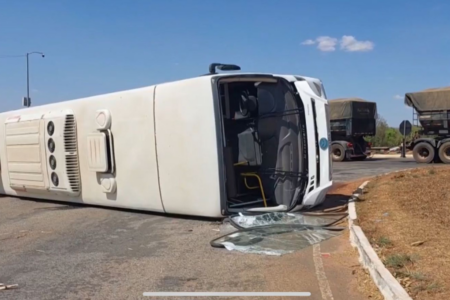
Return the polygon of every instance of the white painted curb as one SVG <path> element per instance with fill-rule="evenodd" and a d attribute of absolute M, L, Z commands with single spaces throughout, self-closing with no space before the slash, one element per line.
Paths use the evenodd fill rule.
<path fill-rule="evenodd" d="M 412 300 L 412 299 L 381 261 L 362 230 L 359 226 L 353 225 L 357 218 L 355 205 L 355 201 L 363 194 L 363 190 L 369 181 L 365 181 L 353 194 L 348 205 L 349 220 L 350 240 L 352 246 L 358 249 L 359 255 L 359 260 L 363 267 L 369 270 L 369 272 L 374 282 L 386 300 Z"/>

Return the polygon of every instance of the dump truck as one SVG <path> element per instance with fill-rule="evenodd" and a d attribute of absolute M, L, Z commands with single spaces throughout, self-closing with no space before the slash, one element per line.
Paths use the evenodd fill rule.
<path fill-rule="evenodd" d="M 339 99 L 329 100 L 330 114 L 331 149 L 333 161 L 339 162 L 347 160 L 365 160 L 370 153 L 371 144 L 365 141 L 365 137 L 376 135 L 376 129 L 377 107 L 375 102 L 371 102 L 360 98 L 341 98 Z"/>
<path fill-rule="evenodd" d="M 405 104 L 413 108 L 417 117 L 415 123 L 421 127 L 418 133 L 414 136 L 412 141 L 407 147 L 413 151 L 413 157 L 417 163 L 426 163 L 437 162 L 450 163 L 450 135 L 449 131 L 450 125 L 450 87 L 444 87 L 442 88 L 434 88 L 405 94 Z"/>

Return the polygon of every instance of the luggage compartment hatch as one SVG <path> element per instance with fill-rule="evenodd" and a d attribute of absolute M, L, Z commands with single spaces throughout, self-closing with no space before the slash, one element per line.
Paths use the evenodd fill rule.
<path fill-rule="evenodd" d="M 97 132 L 95 133 L 90 133 L 87 138 L 88 155 L 89 161 L 89 170 L 96 172 L 107 172 L 109 168 L 107 146 L 107 140 L 105 132 Z"/>

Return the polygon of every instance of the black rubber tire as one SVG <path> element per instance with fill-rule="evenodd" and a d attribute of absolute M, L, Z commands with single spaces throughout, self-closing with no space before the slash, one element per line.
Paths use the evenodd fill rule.
<path fill-rule="evenodd" d="M 430 163 L 434 160 L 435 156 L 435 148 L 431 145 L 425 142 L 421 142 L 416 145 L 415 146 L 413 150 L 413 156 L 416 162 L 419 163 L 426 163 L 426 164 Z M 424 155 L 427 153 L 429 155 Z"/>
<path fill-rule="evenodd" d="M 335 162 L 341 162 L 345 160 L 346 155 L 345 150 L 343 146 L 338 144 L 334 144 L 331 148 L 332 156 L 332 160 Z"/>
<path fill-rule="evenodd" d="M 438 154 L 441 161 L 446 164 L 450 164 L 450 142 L 444 142 L 439 148 Z"/>

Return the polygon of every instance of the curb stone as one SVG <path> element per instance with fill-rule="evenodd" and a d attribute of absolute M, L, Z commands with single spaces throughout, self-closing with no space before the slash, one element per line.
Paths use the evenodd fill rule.
<path fill-rule="evenodd" d="M 384 265 L 371 245 L 369 241 L 360 227 L 354 224 L 357 218 L 355 203 L 363 193 L 363 190 L 370 181 L 366 181 L 353 193 L 349 201 L 348 208 L 349 219 L 350 241 L 352 246 L 358 250 L 359 254 L 359 260 L 362 266 L 366 269 L 368 269 L 372 279 L 386 300 L 413 300 L 390 272 Z M 398 171 L 382 174 L 385 175 L 400 172 Z"/>

